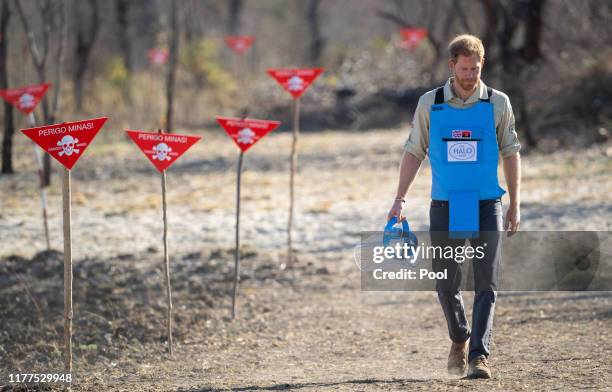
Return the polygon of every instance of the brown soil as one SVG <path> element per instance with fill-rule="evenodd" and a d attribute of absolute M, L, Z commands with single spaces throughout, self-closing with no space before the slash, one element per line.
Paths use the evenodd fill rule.
<path fill-rule="evenodd" d="M 288 169 L 287 153 L 290 140 L 287 134 L 271 135 L 246 155 L 243 191 L 243 257 L 238 319 L 229 319 L 231 299 L 235 147 L 219 133 L 206 133 L 203 140 L 169 171 L 170 243 L 174 309 L 175 358 L 166 354 L 165 303 L 162 256 L 159 179 L 143 156 L 117 134 L 102 135 L 73 172 L 74 288 L 74 391 L 154 391 L 295 390 L 299 391 L 462 390 L 609 390 L 612 367 L 612 294 L 606 292 L 499 293 L 491 359 L 492 380 L 468 380 L 446 375 L 446 356 L 450 344 L 441 310 L 434 292 L 362 292 L 352 252 L 361 231 L 379 229 L 393 195 L 405 130 L 360 133 L 327 133 L 304 135 L 301 144 L 296 231 L 297 269 L 282 271 L 279 267 L 284 261 Z M 60 385 L 7 385 L 11 373 L 60 373 L 63 367 L 62 254 L 44 251 L 30 146 L 22 142 L 17 146 L 19 175 L 0 178 L 3 206 L 0 215 L 0 390 L 59 390 Z M 612 222 L 610 146 L 524 157 L 523 229 L 609 230 Z M 407 214 L 414 229 L 426 229 L 429 171 L 425 166 L 410 192 Z M 61 250 L 61 202 L 58 175 L 49 196 L 53 248 Z M 470 309 L 472 293 L 465 293 L 465 301 Z"/>

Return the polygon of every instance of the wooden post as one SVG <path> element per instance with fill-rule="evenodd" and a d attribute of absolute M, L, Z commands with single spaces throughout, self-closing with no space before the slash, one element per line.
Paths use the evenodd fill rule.
<path fill-rule="evenodd" d="M 299 123 L 300 99 L 294 99 L 293 112 L 293 132 L 290 165 L 291 163 L 290 172 L 290 196 L 289 213 L 287 230 L 288 236 L 287 261 L 287 267 L 291 269 L 294 261 L 292 247 L 292 229 L 293 221 L 294 199 L 294 180 L 297 163 L 297 145 L 299 134 Z"/>
<path fill-rule="evenodd" d="M 72 372 L 72 321 L 73 317 L 72 298 L 72 283 L 73 279 L 72 262 L 71 227 L 71 195 L 70 170 L 64 168 L 63 182 L 62 186 L 63 206 L 63 224 L 64 246 L 64 330 L 65 352 L 65 371 L 67 375 Z"/>
<path fill-rule="evenodd" d="M 235 77 L 237 88 L 236 95 L 236 99 L 240 106 L 242 111 L 247 111 L 249 104 L 249 98 L 247 93 L 246 95 L 247 87 L 247 80 L 245 62 L 245 53 L 233 53 L 234 61 L 234 69 Z"/>
<path fill-rule="evenodd" d="M 41 201 L 43 224 L 46 242 L 47 251 L 51 249 L 48 225 L 47 210 L 47 204 L 45 186 L 44 169 L 41 154 L 42 156 L 42 152 L 38 149 L 34 143 L 32 143 L 36 160 L 39 179 L 39 187 L 41 195 Z M 28 113 L 28 119 L 30 127 L 35 127 L 36 123 L 35 118 L 33 112 Z"/>
<path fill-rule="evenodd" d="M 245 91 L 246 93 L 246 82 L 247 78 L 246 71 L 247 71 L 246 66 L 246 62 L 245 56 L 247 55 L 243 52 L 237 54 L 238 62 L 238 78 L 239 84 L 241 91 L 240 90 L 241 95 L 242 95 L 246 97 Z"/>
<path fill-rule="evenodd" d="M 162 196 L 163 224 L 163 239 L 164 253 L 165 277 L 167 300 L 167 325 L 168 345 L 170 356 L 173 356 L 172 331 L 172 296 L 171 289 L 170 272 L 168 248 L 168 242 L 167 235 L 168 231 L 167 226 L 167 214 L 166 191 L 166 174 L 165 170 L 161 174 Z M 160 129 L 159 134 L 163 133 Z"/>
<path fill-rule="evenodd" d="M 242 150 L 239 155 L 237 169 L 237 182 L 236 205 L 236 216 L 235 239 L 235 265 L 234 278 L 232 302 L 232 319 L 235 319 L 236 315 L 238 286 L 240 279 L 240 247 L 239 226 L 240 222 L 241 180 L 241 175 L 244 152 Z"/>

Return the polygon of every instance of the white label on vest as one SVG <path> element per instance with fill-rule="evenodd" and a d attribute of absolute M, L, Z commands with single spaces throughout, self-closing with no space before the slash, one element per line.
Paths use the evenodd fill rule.
<path fill-rule="evenodd" d="M 449 162 L 473 162 L 477 161 L 477 141 L 447 141 L 447 157 Z"/>

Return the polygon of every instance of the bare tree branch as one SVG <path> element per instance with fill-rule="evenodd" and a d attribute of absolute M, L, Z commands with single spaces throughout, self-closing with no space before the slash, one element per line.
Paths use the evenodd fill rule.
<path fill-rule="evenodd" d="M 61 103 L 61 97 L 60 93 L 62 81 L 65 46 L 67 35 L 66 10 L 64 1 L 59 2 L 58 21 L 60 32 L 59 42 L 56 60 L 56 68 L 53 93 L 53 98 L 51 108 L 50 119 L 54 123 Z"/>
<path fill-rule="evenodd" d="M 4 102 L 4 128 L 2 144 L 2 162 L 1 173 L 6 174 L 10 174 L 14 172 L 13 165 L 13 139 L 15 128 L 13 118 L 13 106 L 7 102 Z M 0 89 L 4 89 L 8 88 L 8 81 L 9 77 L 7 64 L 8 60 L 8 43 L 7 39 L 8 27 L 10 21 L 11 11 L 9 5 L 9 0 L 2 0 L 2 6 L 0 20 Z"/>
<path fill-rule="evenodd" d="M 228 2 L 229 14 L 227 29 L 228 34 L 235 35 L 239 33 L 240 29 L 240 18 L 241 12 L 243 8 L 243 0 L 231 0 Z"/>
<path fill-rule="evenodd" d="M 378 16 L 382 18 L 390 21 L 403 28 L 410 27 L 410 26 L 409 22 L 398 15 L 392 12 L 385 11 L 381 10 L 380 9 L 377 13 Z"/>
<path fill-rule="evenodd" d="M 174 125 L 173 123 L 174 115 L 173 108 L 176 71 L 178 61 L 179 41 L 179 20 L 177 0 L 171 0 L 170 21 L 169 48 L 169 59 L 168 70 L 166 80 L 166 96 L 167 100 L 166 121 L 166 128 L 169 133 L 173 132 Z"/>
<path fill-rule="evenodd" d="M 27 36 L 28 41 L 29 45 L 29 49 L 36 67 L 38 67 L 44 63 L 44 56 L 41 54 L 35 39 L 34 33 L 30 26 L 28 21 L 23 10 L 21 0 L 15 0 L 15 5 L 19 16 Z"/>
<path fill-rule="evenodd" d="M 460 0 L 452 0 L 452 4 L 456 13 L 464 28 L 467 32 L 474 32 L 473 28 L 469 22 L 468 18 L 466 16 L 464 11 Z"/>
<path fill-rule="evenodd" d="M 82 110 L 83 98 L 83 87 L 85 74 L 89 63 L 89 59 L 100 27 L 99 6 L 97 0 L 89 0 L 89 4 L 91 11 L 91 20 L 87 23 L 80 24 L 77 31 L 76 56 L 76 70 L 74 76 L 74 84 L 75 106 L 78 111 Z M 81 25 L 89 26 L 89 28 L 81 27 Z"/>
<path fill-rule="evenodd" d="M 320 24 L 319 9 L 321 4 L 321 0 L 310 0 L 308 7 L 307 19 L 310 31 L 310 45 L 306 62 L 316 66 L 319 63 L 325 47 L 325 40 L 321 33 Z"/>
<path fill-rule="evenodd" d="M 43 30 L 42 39 L 43 43 L 41 49 L 42 53 L 42 57 L 45 63 L 48 56 L 49 48 L 49 38 L 51 34 L 50 11 L 51 7 L 50 0 L 43 0 L 35 2 L 39 10 L 43 23 Z"/>

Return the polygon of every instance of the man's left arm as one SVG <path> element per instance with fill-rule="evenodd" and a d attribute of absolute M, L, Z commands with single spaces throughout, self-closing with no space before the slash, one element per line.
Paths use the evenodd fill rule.
<path fill-rule="evenodd" d="M 521 172 L 521 162 L 519 153 L 521 146 L 515 128 L 515 119 L 510 102 L 507 96 L 503 95 L 503 109 L 497 125 L 498 142 L 501 155 L 503 159 L 502 164 L 510 201 L 509 207 L 507 211 L 504 226 L 504 230 L 510 230 L 509 236 L 514 234 L 518 229 L 520 222 L 520 194 Z"/>
<path fill-rule="evenodd" d="M 503 158 L 503 169 L 510 200 L 510 204 L 506 214 L 506 218 L 504 226 L 504 230 L 510 230 L 509 236 L 513 235 L 518 229 L 520 222 L 520 193 L 521 171 L 521 165 L 520 154 L 517 152 L 509 156 Z"/>

